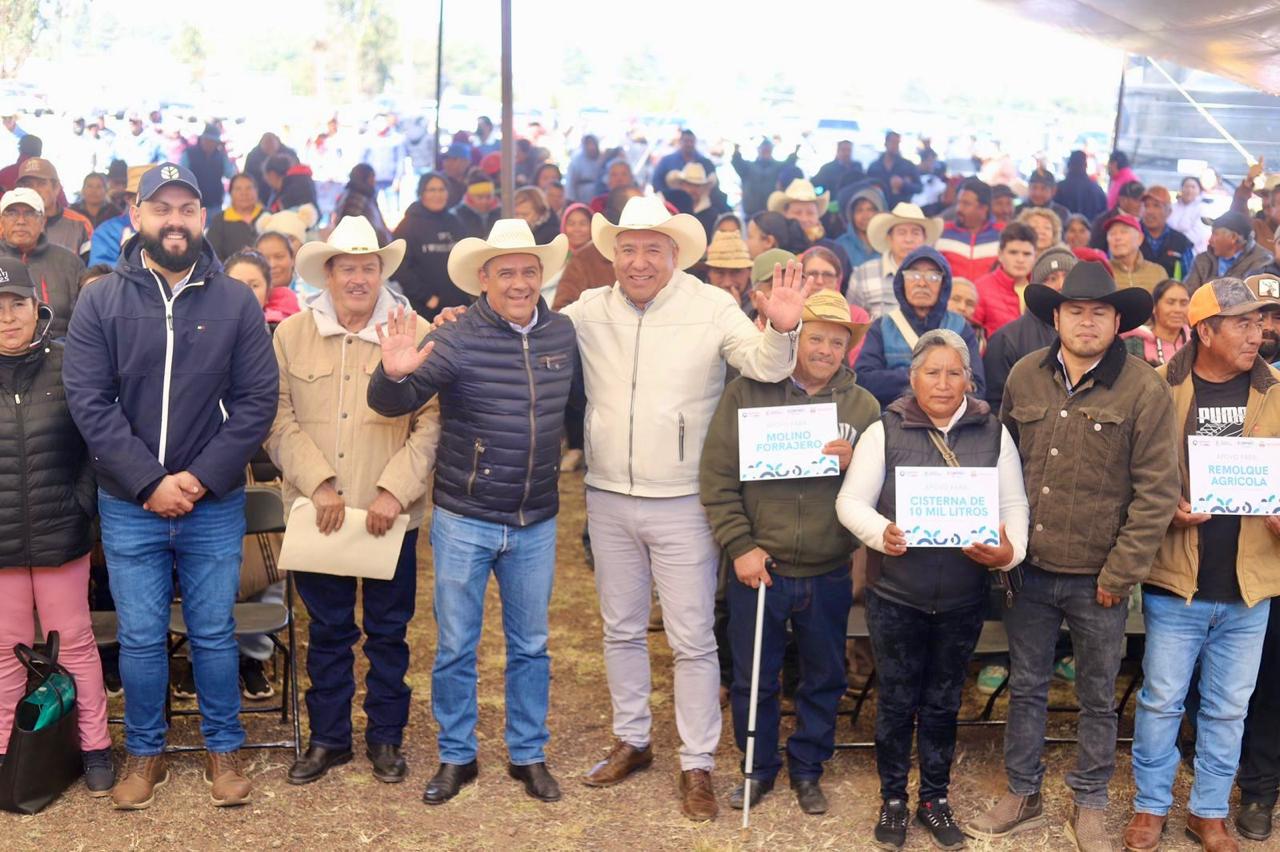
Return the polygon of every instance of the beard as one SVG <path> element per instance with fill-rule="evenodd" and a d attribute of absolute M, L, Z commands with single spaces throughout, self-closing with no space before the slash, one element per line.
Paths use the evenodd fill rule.
<path fill-rule="evenodd" d="M 151 261 L 162 268 L 172 272 L 180 272 L 191 268 L 201 256 L 203 245 L 203 236 L 199 233 L 189 231 L 179 226 L 164 227 L 155 237 L 145 232 L 140 232 L 141 245 Z M 186 238 L 187 248 L 178 254 L 167 249 L 164 244 L 165 237 L 172 234 L 180 234 Z"/>
<path fill-rule="evenodd" d="M 1265 362 L 1270 363 L 1274 362 L 1280 353 L 1280 335 L 1272 334 L 1264 334 L 1262 342 L 1259 347 L 1258 354 Z"/>

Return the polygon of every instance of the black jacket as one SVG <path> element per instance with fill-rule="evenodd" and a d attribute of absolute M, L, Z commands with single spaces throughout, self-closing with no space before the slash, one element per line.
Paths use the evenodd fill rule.
<path fill-rule="evenodd" d="M 91 519 L 95 512 L 95 489 L 84 444 L 69 413 L 61 379 L 63 348 L 46 336 L 44 342 L 25 356 L 0 359 L 0 481 L 0 568 L 59 566 L 85 555 L 92 548 Z"/>
<path fill-rule="evenodd" d="M 462 228 L 461 237 L 473 237 L 483 239 L 487 238 L 493 225 L 501 215 L 501 210 L 496 208 L 483 214 L 470 207 L 465 203 L 460 203 L 450 210 Z"/>
<path fill-rule="evenodd" d="M 985 395 L 993 410 L 1000 410 L 1006 381 L 1009 373 L 1015 363 L 1027 354 L 1049 346 L 1057 339 L 1057 331 L 1029 312 L 997 330 L 988 341 L 983 360 L 986 389 Z"/>
<path fill-rule="evenodd" d="M 115 270 L 83 291 L 68 333 L 63 375 L 70 410 L 89 447 L 102 488 L 120 499 L 142 504 L 166 474 L 188 470 L 218 499 L 244 483 L 244 468 L 265 440 L 279 401 L 278 368 L 261 308 L 250 289 L 225 274 L 207 241 L 186 285 L 173 297 L 167 284 L 142 265 L 140 236 L 134 236 L 124 246 Z"/>
<path fill-rule="evenodd" d="M 1107 194 L 1083 171 L 1075 173 L 1069 172 L 1057 185 L 1054 200 L 1066 208 L 1072 213 L 1077 213 L 1091 220 L 1107 208 Z"/>
<path fill-rule="evenodd" d="M 960 548 L 911 548 L 902 556 L 894 558 L 868 548 L 868 584 L 878 595 L 898 604 L 931 613 L 952 611 L 980 603 L 985 599 L 988 569 L 966 557 Z M 893 402 L 882 417 L 885 441 L 885 478 L 876 510 L 887 519 L 896 520 L 896 470 L 898 466 L 941 467 L 946 465 L 938 449 L 928 437 L 928 432 L 936 429 L 911 394 Z M 964 467 L 996 467 L 999 460 L 1002 430 L 1000 421 L 985 402 L 970 395 L 966 412 L 947 434 L 945 441 Z"/>
<path fill-rule="evenodd" d="M 433 503 L 445 510 L 492 523 L 523 527 L 554 517 L 558 511 L 558 470 L 565 409 L 579 358 L 572 322 L 539 300 L 536 324 L 527 334 L 518 333 L 490 307 L 484 296 L 456 322 L 435 329 L 428 338 L 437 344 L 425 363 L 401 384 L 388 379 L 380 364 L 370 381 L 367 398 L 370 409 L 391 418 L 409 413 L 439 394 L 442 428 L 437 451 Z"/>
<path fill-rule="evenodd" d="M 432 319 L 442 308 L 470 304 L 474 298 L 456 287 L 449 278 L 447 270 L 448 255 L 455 244 L 464 237 L 461 225 L 455 216 L 446 210 L 435 212 L 428 211 L 421 203 L 415 201 L 408 208 L 403 219 L 394 231 L 393 238 L 406 240 L 406 250 L 404 260 L 395 277 L 414 310 L 428 320 Z M 434 296 L 439 298 L 439 304 L 433 309 L 427 307 L 427 302 Z"/>

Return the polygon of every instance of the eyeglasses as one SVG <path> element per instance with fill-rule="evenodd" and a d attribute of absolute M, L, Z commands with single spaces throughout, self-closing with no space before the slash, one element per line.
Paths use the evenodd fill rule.
<path fill-rule="evenodd" d="M 0 216 L 10 221 L 27 220 L 35 221 L 42 218 L 42 214 L 30 208 L 18 209 L 15 206 L 5 209 Z"/>
<path fill-rule="evenodd" d="M 940 284 L 943 279 L 943 274 L 936 272 L 925 272 L 910 270 L 903 273 L 904 282 L 914 284 L 925 282 L 932 284 Z"/>
<path fill-rule="evenodd" d="M 837 273 L 828 271 L 809 271 L 804 273 L 804 276 L 808 278 L 815 278 L 822 281 L 834 281 L 838 279 Z"/>

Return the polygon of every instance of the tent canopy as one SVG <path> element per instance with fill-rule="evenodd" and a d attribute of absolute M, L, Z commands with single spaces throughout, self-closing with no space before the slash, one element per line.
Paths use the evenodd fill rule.
<path fill-rule="evenodd" d="M 992 4 L 1015 11 L 1039 23 L 1048 24 L 1094 38 L 1134 54 L 1163 58 L 1237 81 L 1245 85 L 1275 95 L 1280 95 L 1280 5 L 1272 0 L 1164 0 L 989 0 Z"/>

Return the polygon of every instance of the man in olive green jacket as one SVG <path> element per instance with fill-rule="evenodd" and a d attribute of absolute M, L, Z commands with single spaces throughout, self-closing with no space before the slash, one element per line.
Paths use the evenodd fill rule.
<path fill-rule="evenodd" d="M 1250 700 L 1259 671 L 1272 597 L 1280 593 L 1280 515 L 1209 514 L 1190 489 L 1189 450 L 1185 439 L 1178 457 L 1179 505 L 1142 588 L 1146 641 L 1133 744 L 1134 815 L 1124 835 L 1126 849 L 1156 849 L 1173 801 L 1173 785 L 1181 760 L 1178 739 L 1184 708 L 1194 715 L 1196 735 L 1195 772 L 1188 803 L 1187 829 L 1206 849 L 1235 848 L 1226 825 Z M 1218 278 L 1195 290 L 1188 311 L 1192 340 L 1158 371 L 1172 389 L 1176 420 L 1185 438 L 1192 440 L 1280 437 L 1280 376 L 1259 357 L 1264 303 L 1238 278 Z M 1243 835 L 1256 838 L 1269 832 L 1270 806 L 1243 796 L 1237 823 Z M 1186 700 L 1197 662 L 1200 670 L 1198 707 L 1193 709 Z M 1241 503 L 1244 499 L 1227 488 L 1215 488 L 1214 501 Z"/>
<path fill-rule="evenodd" d="M 796 697 L 797 727 L 787 744 L 789 778 L 802 810 L 813 814 L 826 812 L 827 804 L 818 782 L 825 761 L 833 755 L 835 712 L 845 690 L 844 647 L 848 611 L 852 604 L 851 555 L 858 544 L 836 519 L 835 501 L 857 437 L 881 415 L 875 398 L 859 386 L 844 363 L 849 348 L 859 342 L 867 326 L 850 322 L 847 302 L 835 291 L 820 291 L 806 300 L 794 374 L 783 381 L 768 384 L 741 377 L 729 384 L 711 422 L 701 458 L 700 493 L 715 538 L 733 562 L 735 576 L 728 581 L 729 633 L 733 659 L 732 710 L 736 742 L 741 749 L 746 743 L 757 592 L 760 582 L 769 587 L 763 634 L 751 805 L 771 790 L 782 763 L 777 750 L 779 713 L 778 684 L 787 639 L 786 622 L 791 621 L 804 673 Z M 839 475 L 741 482 L 738 434 L 739 411 L 747 408 L 835 404 L 840 435 L 814 437 L 828 440 L 821 453 L 838 458 Z M 745 793 L 741 786 L 731 795 L 730 804 L 741 809 Z"/>

